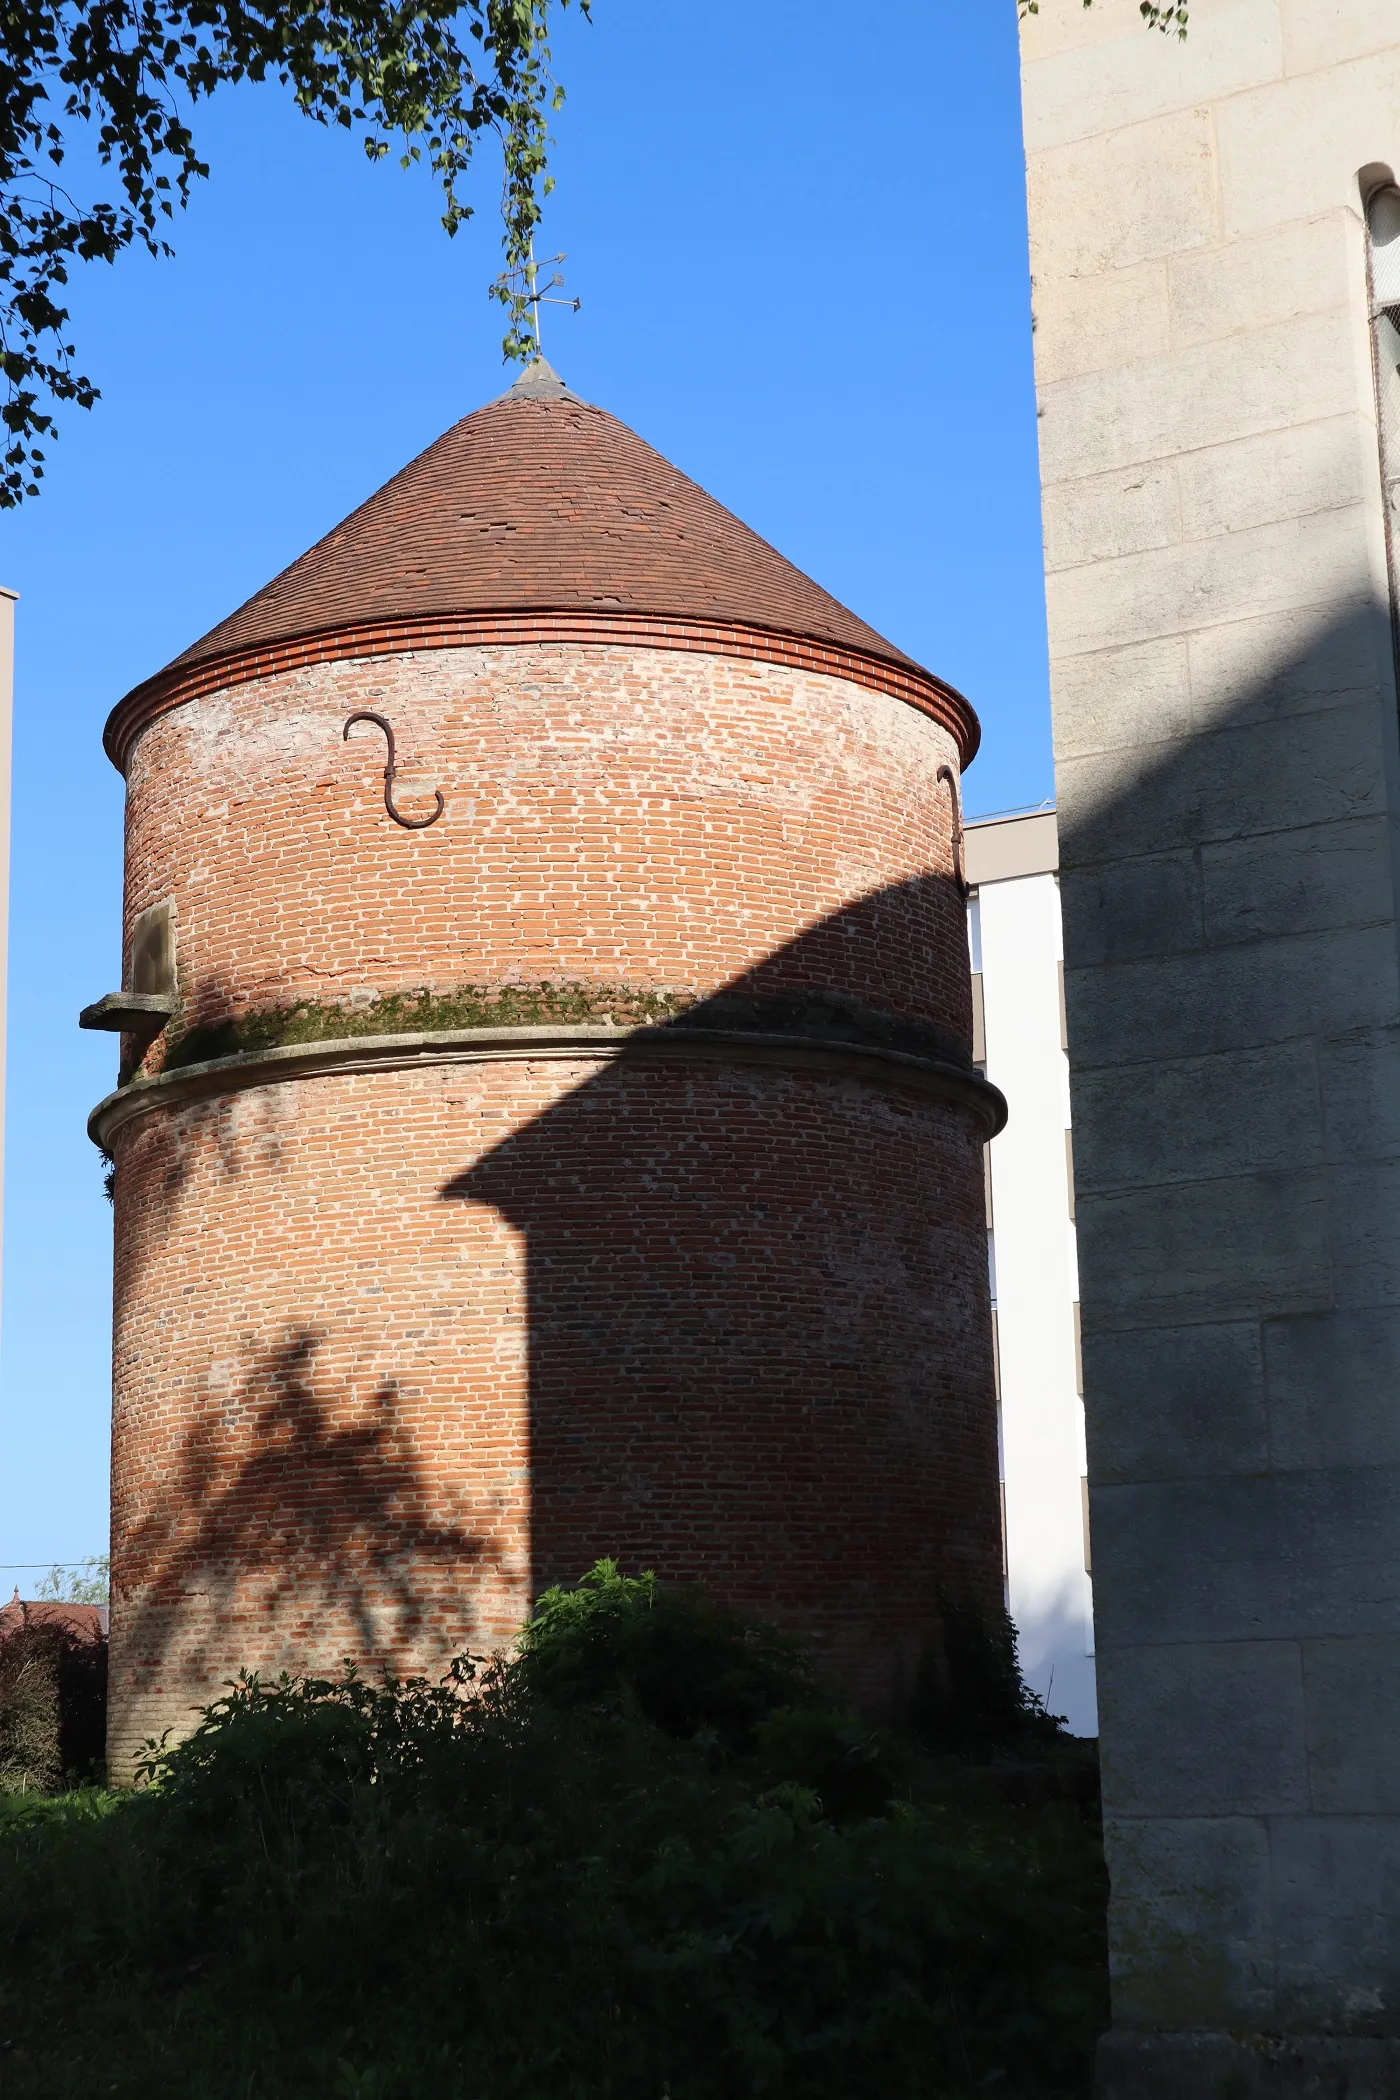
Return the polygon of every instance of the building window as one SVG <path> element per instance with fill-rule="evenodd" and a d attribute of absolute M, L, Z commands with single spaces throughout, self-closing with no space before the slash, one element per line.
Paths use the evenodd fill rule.
<path fill-rule="evenodd" d="M 1397 564 L 1400 560 L 1400 187 L 1390 183 L 1372 193 L 1367 204 L 1369 291 L 1384 504 L 1391 587 L 1392 623 L 1397 621 Z"/>
<path fill-rule="evenodd" d="M 129 967 L 124 987 L 138 994 L 172 995 L 178 992 L 176 964 L 176 907 L 172 898 L 146 908 L 135 920 L 132 933 Z"/>

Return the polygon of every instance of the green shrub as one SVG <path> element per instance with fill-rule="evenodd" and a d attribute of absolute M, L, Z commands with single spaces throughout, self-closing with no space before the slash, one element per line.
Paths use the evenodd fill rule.
<path fill-rule="evenodd" d="M 24 1627 L 0 1643 L 0 1792 L 45 1792 L 57 1785 L 63 1773 L 60 1745 L 59 1659 L 55 1643 Z"/>
<path fill-rule="evenodd" d="M 1048 2100 L 1087 2093 L 1092 2038 L 1103 2021 L 1102 1868 L 1092 1824 L 1064 1803 L 1028 1812 L 953 1803 L 940 1792 L 938 1765 L 841 1711 L 795 1644 L 707 1603 L 602 1564 L 578 1589 L 547 1594 L 514 1662 L 460 1663 L 445 1683 L 239 1682 L 180 1747 L 151 1751 L 147 1788 L 100 1812 L 90 1797 L 0 1822 L 0 2037 L 6 2094 L 170 2096 L 461 2096 L 479 2100 L 938 2100 Z"/>
<path fill-rule="evenodd" d="M 1007 1613 L 986 1614 L 949 1600 L 944 1606 L 942 1655 L 925 1657 L 908 1714 L 909 1732 L 930 1751 L 980 1762 L 999 1756 L 1045 1753 L 1074 1745 L 1065 1734 L 1063 1718 L 1050 1713 L 1043 1698 L 1027 1689 L 1018 1664 L 1015 1627 Z"/>
<path fill-rule="evenodd" d="M 612 1560 L 602 1560 L 573 1588 L 553 1587 L 543 1594 L 523 1635 L 512 1677 L 516 1687 L 554 1708 L 606 1707 L 629 1703 L 669 1736 L 685 1739 L 705 1731 L 731 1752 L 749 1746 L 757 1725 L 777 1708 L 807 1703 L 818 1695 L 811 1660 L 803 1642 L 715 1603 L 702 1590 L 661 1584 L 652 1572 L 625 1578 Z"/>
<path fill-rule="evenodd" d="M 61 1785 L 90 1784 L 104 1774 L 107 1673 L 107 1643 L 52 1616 L 19 1622 L 0 1639 L 0 1793 L 50 1791 Z"/>

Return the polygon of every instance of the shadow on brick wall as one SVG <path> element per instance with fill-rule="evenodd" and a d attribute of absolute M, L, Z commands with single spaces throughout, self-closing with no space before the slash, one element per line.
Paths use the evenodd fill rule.
<path fill-rule="evenodd" d="M 360 1406 L 346 1401 L 317 1371 L 318 1335 L 306 1329 L 266 1355 L 239 1387 L 207 1410 L 184 1442 L 177 1471 L 123 1543 L 112 1581 L 119 1605 L 127 1595 L 121 1661 L 131 1677 L 193 1687 L 202 1700 L 214 1696 L 231 1651 L 248 1667 L 281 1668 L 284 1643 L 293 1667 L 303 1667 L 308 1646 L 327 1666 L 347 1652 L 368 1663 L 410 1646 L 446 1600 L 459 1605 L 448 1645 L 458 1644 L 471 1616 L 464 1592 L 475 1575 L 498 1559 L 495 1540 L 430 1516 L 442 1498 L 399 1420 L 395 1387 L 386 1381 Z"/>
<path fill-rule="evenodd" d="M 441 1187 L 443 1199 L 491 1204 L 526 1238 L 533 1588 L 576 1577 L 600 1554 L 680 1580 L 702 1580 L 726 1598 L 804 1629 L 873 1708 L 897 1707 L 939 1631 L 939 1599 L 947 1591 L 999 1606 L 1002 1586 L 980 1126 L 969 1109 L 902 1083 L 899 1059 L 935 1060 L 973 1081 L 963 903 L 948 878 L 926 878 L 884 890 L 823 922 L 623 1054 Z M 657 1058 L 684 1031 L 693 1041 L 683 1058 Z M 931 1009 L 957 1017 L 953 1031 L 917 1019 Z M 805 1068 L 793 1044 L 826 1046 Z M 872 1047 L 893 1061 L 860 1064 Z"/>

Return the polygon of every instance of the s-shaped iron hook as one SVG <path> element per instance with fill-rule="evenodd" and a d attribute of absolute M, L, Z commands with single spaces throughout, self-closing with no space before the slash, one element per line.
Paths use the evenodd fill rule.
<path fill-rule="evenodd" d="M 396 749 L 394 733 L 390 723 L 380 713 L 360 709 L 348 717 L 343 728 L 343 740 L 347 741 L 351 727 L 360 722 L 372 723 L 383 731 L 387 746 L 387 761 L 384 771 L 384 800 L 386 809 L 391 819 L 403 828 L 414 830 L 426 829 L 441 817 L 445 808 L 445 798 L 440 790 L 434 790 L 436 806 L 432 814 L 419 818 L 405 817 L 394 807 L 393 790 L 396 774 Z"/>
<path fill-rule="evenodd" d="M 964 837 L 959 788 L 956 776 L 950 766 L 945 763 L 938 767 L 936 777 L 939 782 L 947 781 L 952 807 L 952 850 L 954 879 L 960 895 L 965 898 L 969 895 L 969 885 L 966 881 L 964 859 Z"/>

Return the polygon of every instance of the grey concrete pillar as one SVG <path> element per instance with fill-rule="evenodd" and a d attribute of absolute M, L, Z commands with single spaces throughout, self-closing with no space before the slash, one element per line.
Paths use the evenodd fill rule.
<path fill-rule="evenodd" d="M 1022 45 L 1065 940 L 1106 1825 L 1112 1885 L 1113 2027 L 1099 2058 L 1103 2100 L 1338 2100 L 1400 2094 L 1400 816 L 1400 753 L 1363 209 L 1370 186 L 1400 165 L 1400 12 L 1392 0 L 1193 0 L 1185 45 L 1146 34 L 1129 0 L 1041 0 Z"/>

